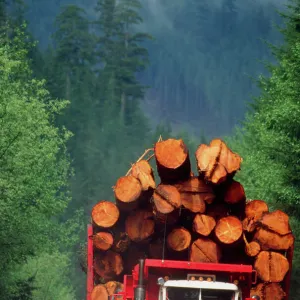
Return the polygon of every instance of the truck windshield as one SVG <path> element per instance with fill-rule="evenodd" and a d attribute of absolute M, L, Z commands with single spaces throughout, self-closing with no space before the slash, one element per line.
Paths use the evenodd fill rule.
<path fill-rule="evenodd" d="M 235 298 L 235 294 L 233 291 L 221 290 L 215 290 L 201 289 L 201 298 L 199 298 L 200 294 L 200 289 L 182 288 L 177 288 L 171 287 L 173 288 L 167 288 L 167 296 L 166 300 L 220 300 L 234 300 Z"/>

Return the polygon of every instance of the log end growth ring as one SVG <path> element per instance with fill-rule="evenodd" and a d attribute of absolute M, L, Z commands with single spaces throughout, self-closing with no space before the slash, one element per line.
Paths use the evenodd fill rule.
<path fill-rule="evenodd" d="M 120 201 L 121 202 L 128 203 L 136 201 L 140 196 L 142 192 L 142 187 L 139 181 L 139 180 L 132 176 L 124 176 L 119 178 L 117 182 L 114 190 L 116 199 Z"/>
<path fill-rule="evenodd" d="M 215 234 L 219 241 L 225 244 L 231 244 L 239 240 L 242 235 L 243 231 L 243 227 L 241 222 L 237 217 L 231 216 L 226 216 L 228 217 L 221 218 L 218 222 L 215 228 Z"/>
<path fill-rule="evenodd" d="M 92 215 L 92 219 L 95 224 L 100 227 L 107 228 L 109 228 L 115 225 L 119 218 L 120 213 L 119 210 L 115 204 L 111 202 L 107 201 L 101 201 L 93 207 L 91 215 Z"/>
<path fill-rule="evenodd" d="M 171 231 L 167 238 L 167 243 L 170 249 L 176 251 L 183 251 L 187 249 L 190 245 L 191 241 L 191 235 L 189 231 L 184 228 L 176 228 Z"/>

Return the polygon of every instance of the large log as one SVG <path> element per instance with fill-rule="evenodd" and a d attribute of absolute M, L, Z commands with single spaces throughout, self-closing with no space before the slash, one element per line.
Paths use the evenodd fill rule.
<path fill-rule="evenodd" d="M 99 250 L 105 251 L 110 249 L 112 247 L 114 240 L 112 234 L 108 232 L 97 232 L 93 237 L 93 242 L 95 247 Z"/>
<path fill-rule="evenodd" d="M 153 201 L 155 206 L 155 210 L 163 214 L 168 214 L 177 209 L 181 206 L 181 201 L 180 194 L 176 187 L 169 185 L 165 185 L 161 184 L 159 185 L 158 185 L 153 195 Z"/>
<path fill-rule="evenodd" d="M 224 196 L 224 201 L 229 204 L 236 204 L 242 202 L 246 200 L 245 192 L 243 186 L 238 182 L 233 180 L 226 188 L 226 190 Z"/>
<path fill-rule="evenodd" d="M 260 300 L 282 300 L 285 298 L 286 294 L 280 285 L 281 284 L 275 283 L 259 283 L 258 285 L 251 289 L 250 297 L 251 295 L 251 297 L 255 295 L 260 297 Z"/>
<path fill-rule="evenodd" d="M 156 143 L 154 148 L 158 174 L 159 174 L 162 183 L 169 184 L 175 183 L 181 181 L 187 180 L 189 178 L 191 171 L 191 167 L 188 148 L 187 148 L 182 139 L 167 139 L 169 140 L 160 141 Z"/>
<path fill-rule="evenodd" d="M 146 191 L 150 189 L 155 189 L 156 185 L 155 183 L 153 171 L 149 163 L 145 160 L 141 160 L 134 164 L 132 167 L 130 174 L 131 175 L 140 181 L 142 188 L 143 191 Z"/>
<path fill-rule="evenodd" d="M 262 251 L 258 255 L 256 259 L 254 264 L 254 268 L 256 269 L 258 277 L 263 281 L 268 282 L 273 282 L 277 283 L 281 282 L 284 278 L 289 269 L 289 263 L 286 257 L 279 253 L 275 252 Z"/>
<path fill-rule="evenodd" d="M 280 235 L 274 232 L 267 230 L 263 228 L 259 228 L 256 232 L 254 236 L 254 239 L 258 241 L 261 246 L 263 250 L 288 250 L 294 243 L 294 237 L 292 233 L 291 233 L 284 235 Z"/>
<path fill-rule="evenodd" d="M 283 212 L 279 210 L 269 213 L 265 213 L 259 221 L 261 225 L 262 225 L 269 230 L 277 233 L 281 235 L 285 235 L 291 233 L 291 228 L 289 222 L 289 216 Z"/>
<path fill-rule="evenodd" d="M 104 228 L 109 228 L 115 225 L 118 220 L 120 215 L 119 210 L 115 204 L 111 202 L 107 201 L 101 201 L 95 205 L 92 210 L 91 217 L 92 215 L 92 221 L 98 226 Z"/>
<path fill-rule="evenodd" d="M 187 250 L 190 245 L 191 241 L 191 235 L 189 231 L 182 227 L 183 228 L 176 228 L 174 229 L 168 234 L 167 241 L 168 248 L 172 250 L 172 251 L 176 251 L 178 252 Z"/>
<path fill-rule="evenodd" d="M 211 240 L 207 238 L 198 238 L 197 240 L 192 243 L 190 250 L 189 260 L 193 262 L 208 262 L 217 263 L 221 260 L 222 254 L 220 246 Z"/>
<path fill-rule="evenodd" d="M 209 146 L 202 144 L 199 146 L 196 152 L 196 157 L 199 174 L 204 176 L 205 180 L 206 180 L 215 184 L 220 184 L 226 181 L 228 177 L 232 177 L 235 173 L 235 172 L 239 170 L 242 159 L 238 154 L 232 152 L 222 140 L 218 139 L 213 139 Z"/>
<path fill-rule="evenodd" d="M 217 238 L 221 243 L 226 244 L 232 244 L 236 242 L 241 238 L 243 231 L 242 223 L 241 222 L 237 217 L 233 216 L 226 216 L 228 217 L 221 218 L 217 223 L 215 229 L 215 234 Z"/>
<path fill-rule="evenodd" d="M 134 177 L 130 175 L 129 176 L 125 176 L 121 177 L 118 179 L 114 188 L 114 192 L 116 200 L 116 202 L 120 210 L 129 211 L 130 211 L 138 207 L 140 203 L 142 196 L 142 186 L 139 180 Z"/>
<path fill-rule="evenodd" d="M 94 268 L 96 272 L 100 277 L 101 278 L 106 281 L 112 280 L 114 279 L 122 273 L 124 268 L 123 265 L 123 261 L 121 255 L 117 253 L 110 250 L 106 251 L 108 252 L 100 253 L 95 253 L 94 262 Z"/>
<path fill-rule="evenodd" d="M 154 216 L 152 212 L 145 210 L 136 210 L 138 211 L 134 211 L 127 217 L 125 225 L 127 234 L 130 239 L 135 242 L 139 242 L 147 240 L 154 232 L 155 224 L 154 220 Z"/>
<path fill-rule="evenodd" d="M 209 236 L 215 227 L 216 226 L 216 222 L 214 218 L 210 216 L 202 214 L 197 214 L 194 219 L 193 224 L 193 230 L 203 236 Z"/>

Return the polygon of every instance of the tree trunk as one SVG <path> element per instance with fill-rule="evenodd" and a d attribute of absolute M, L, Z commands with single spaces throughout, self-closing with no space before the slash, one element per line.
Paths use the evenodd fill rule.
<path fill-rule="evenodd" d="M 209 236 L 214 229 L 216 225 L 216 222 L 213 217 L 207 215 L 201 214 L 197 214 L 194 219 L 193 223 L 193 227 L 194 231 L 198 233 L 203 236 Z"/>
<path fill-rule="evenodd" d="M 118 220 L 120 215 L 119 210 L 115 204 L 111 202 L 107 201 L 101 201 L 93 207 L 91 215 L 94 223 L 95 224 L 100 227 L 105 228 L 109 228 L 115 225 Z"/>
<path fill-rule="evenodd" d="M 126 232 L 128 236 L 131 240 L 135 242 L 139 242 L 147 240 L 154 232 L 155 225 L 153 213 L 145 210 L 137 210 L 139 211 L 134 211 L 127 217 L 125 227 L 126 225 Z"/>
<path fill-rule="evenodd" d="M 236 242 L 241 238 L 243 231 L 242 223 L 241 222 L 237 217 L 231 216 L 226 216 L 228 217 L 221 218 L 217 223 L 215 229 L 215 234 L 217 238 L 221 243 L 226 244 L 232 244 Z"/>
<path fill-rule="evenodd" d="M 218 263 L 220 260 L 222 255 L 221 250 L 218 244 L 217 244 L 211 240 L 206 238 L 200 238 L 193 242 L 191 246 L 189 260 L 193 262 L 207 262 Z"/>
<path fill-rule="evenodd" d="M 254 264 L 254 268 L 256 269 L 258 277 L 263 281 L 268 282 L 273 282 L 277 283 L 283 281 L 284 278 L 289 269 L 289 263 L 287 259 L 282 254 L 274 252 L 263 251 L 258 254 Z"/>
<path fill-rule="evenodd" d="M 189 156 L 189 152 L 186 146 L 182 140 L 168 139 L 168 140 L 157 142 L 154 149 L 158 173 L 161 179 L 161 182 L 165 184 L 172 184 L 189 179 L 191 171 L 191 166 Z"/>
<path fill-rule="evenodd" d="M 110 281 L 105 284 L 108 294 L 108 296 L 112 296 L 117 293 L 122 292 L 124 288 L 122 283 L 114 281 Z M 114 300 L 122 300 L 123 298 L 123 296 L 119 295 L 121 296 L 116 296 L 115 295 Z M 107 300 L 106 298 L 105 300 Z"/>
<path fill-rule="evenodd" d="M 114 242 L 111 249 L 112 250 L 118 253 L 122 253 L 126 251 L 129 247 L 131 243 L 131 241 L 126 232 L 120 230 L 116 230 L 113 235 L 114 241 Z"/>

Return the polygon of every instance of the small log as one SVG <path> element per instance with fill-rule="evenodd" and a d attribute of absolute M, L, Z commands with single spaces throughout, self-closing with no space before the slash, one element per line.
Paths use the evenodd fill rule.
<path fill-rule="evenodd" d="M 110 250 L 106 251 L 108 252 L 100 253 L 95 253 L 94 264 L 94 268 L 96 272 L 102 279 L 106 281 L 115 279 L 118 276 L 123 272 L 123 261 L 121 256 L 117 253 Z"/>
<path fill-rule="evenodd" d="M 191 235 L 189 231 L 182 227 L 183 228 L 176 228 L 172 230 L 169 234 L 167 238 L 167 244 L 170 250 L 171 249 L 172 251 L 176 251 L 178 252 L 182 251 L 187 250 L 190 245 L 191 241 Z"/>
<path fill-rule="evenodd" d="M 188 194 L 190 193 L 199 195 L 203 201 L 204 201 L 209 204 L 211 204 L 214 200 L 216 196 L 215 195 L 213 190 L 211 186 L 202 179 L 199 178 L 199 177 L 193 176 L 186 181 L 175 184 L 176 187 L 181 194 Z"/>
<path fill-rule="evenodd" d="M 216 222 L 213 217 L 207 215 L 201 214 L 197 214 L 194 219 L 193 224 L 193 230 L 201 235 L 206 236 L 210 235 L 211 231 L 212 232 L 216 225 Z"/>
<path fill-rule="evenodd" d="M 161 179 L 161 183 L 170 184 L 186 180 L 189 178 L 191 171 L 191 167 L 188 148 L 187 148 L 182 139 L 167 139 L 169 140 L 160 141 L 156 143 L 154 149 L 158 173 Z"/>
<path fill-rule="evenodd" d="M 199 174 L 204 176 L 205 180 L 206 180 L 215 184 L 220 184 L 225 181 L 228 177 L 233 176 L 235 172 L 239 170 L 242 159 L 238 154 L 232 152 L 222 140 L 218 139 L 213 139 L 209 146 L 202 144 L 199 146 L 196 152 L 196 157 Z"/>
<path fill-rule="evenodd" d="M 236 204 L 242 202 L 246 200 L 245 192 L 243 186 L 238 182 L 233 180 L 230 184 L 226 189 L 224 196 L 224 201 L 229 204 Z"/>
<path fill-rule="evenodd" d="M 139 242 L 147 240 L 154 232 L 155 224 L 154 220 L 154 216 L 152 212 L 145 210 L 137 210 L 139 211 L 134 211 L 127 217 L 125 225 L 127 234 L 130 239 L 135 242 Z"/>
<path fill-rule="evenodd" d="M 218 244 L 207 238 L 200 238 L 193 242 L 191 246 L 189 260 L 193 262 L 207 262 L 218 263 L 220 260 L 222 255 L 221 250 L 221 249 Z"/>
<path fill-rule="evenodd" d="M 109 296 L 106 286 L 103 284 L 99 284 L 95 286 L 94 286 L 93 290 L 91 294 L 91 300 L 107 300 Z"/>
<path fill-rule="evenodd" d="M 142 194 L 142 186 L 139 180 L 134 177 L 129 175 L 130 176 L 125 176 L 121 177 L 118 179 L 114 188 L 114 192 L 117 204 L 120 210 L 129 211 L 136 209 L 139 205 L 139 201 L 141 200 Z"/>
<path fill-rule="evenodd" d="M 245 251 L 248 256 L 253 257 L 257 256 L 261 250 L 261 247 L 259 243 L 255 241 L 248 242 L 244 234 L 243 233 L 243 237 L 245 244 Z"/>
<path fill-rule="evenodd" d="M 255 231 L 255 228 L 256 230 L 258 224 L 252 219 L 248 218 L 244 218 L 244 220 L 242 222 L 243 230 L 250 233 Z"/>
<path fill-rule="evenodd" d="M 92 210 L 91 215 L 93 222 L 98 226 L 104 228 L 109 228 L 115 225 L 119 218 L 120 213 L 118 208 L 114 203 L 107 201 L 101 201 L 95 205 Z"/>
<path fill-rule="evenodd" d="M 241 222 L 237 217 L 231 216 L 226 216 L 228 217 L 221 218 L 217 223 L 215 229 L 215 234 L 217 238 L 221 243 L 226 244 L 231 244 L 236 242 L 241 238 L 243 231 L 242 223 Z"/>
<path fill-rule="evenodd" d="M 155 183 L 153 171 L 149 163 L 145 160 L 141 160 L 134 164 L 132 167 L 130 174 L 131 175 L 140 181 L 142 188 L 143 191 L 146 191 L 150 189 L 155 189 L 156 185 Z"/>
<path fill-rule="evenodd" d="M 254 237 L 260 244 L 263 250 L 288 250 L 294 243 L 294 237 L 292 233 L 284 235 L 284 236 L 278 234 L 274 232 L 269 231 L 262 228 L 259 228 L 255 234 Z"/>
<path fill-rule="evenodd" d="M 114 238 L 114 242 L 111 249 L 112 250 L 118 253 L 122 253 L 126 251 L 129 248 L 131 241 L 129 237 L 126 232 L 120 231 L 116 231 L 113 236 Z"/>
<path fill-rule="evenodd" d="M 292 232 L 291 229 L 289 222 L 289 216 L 283 212 L 279 210 L 269 213 L 265 213 L 262 217 L 260 221 L 260 225 L 261 224 L 266 228 L 271 231 L 275 232 L 281 235 L 286 235 Z"/>
<path fill-rule="evenodd" d="M 114 281 L 110 281 L 105 284 L 108 294 L 108 296 L 113 296 L 113 295 L 123 291 L 124 288 L 122 283 Z M 121 295 L 120 296 L 116 296 L 115 295 L 114 300 L 122 300 L 123 298 L 123 296 Z M 107 299 L 108 298 L 104 299 L 107 300 Z"/>
<path fill-rule="evenodd" d="M 260 297 L 260 300 L 282 300 L 285 298 L 286 294 L 280 285 L 281 284 L 275 283 L 259 283 L 257 286 L 251 289 L 250 294 L 251 297 L 255 296 L 255 295 Z"/>
<path fill-rule="evenodd" d="M 165 185 L 162 184 L 158 185 L 153 195 L 153 200 L 155 207 L 155 209 L 159 212 L 164 214 L 168 214 L 177 209 L 181 206 L 181 203 L 180 194 L 176 187 L 169 185 Z"/>
<path fill-rule="evenodd" d="M 112 247 L 114 240 L 112 234 L 108 232 L 97 232 L 93 237 L 93 242 L 95 247 L 100 250 L 104 251 L 108 250 Z"/>
<path fill-rule="evenodd" d="M 254 264 L 254 268 L 256 269 L 258 277 L 263 281 L 268 282 L 281 282 L 284 278 L 289 269 L 289 263 L 286 257 L 279 253 L 275 252 L 262 251 L 258 255 L 256 259 Z"/>
<path fill-rule="evenodd" d="M 259 220 L 265 212 L 268 212 L 269 210 L 268 206 L 266 202 L 262 200 L 252 200 L 246 203 L 245 211 L 245 214 L 247 218 L 252 220 L 255 222 Z"/>

